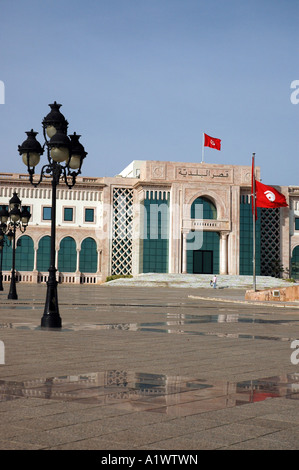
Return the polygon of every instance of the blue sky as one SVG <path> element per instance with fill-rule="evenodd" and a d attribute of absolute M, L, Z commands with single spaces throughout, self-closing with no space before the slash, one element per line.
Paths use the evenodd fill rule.
<path fill-rule="evenodd" d="M 48 104 L 56 101 L 63 104 L 61 110 L 69 123 L 69 133 L 78 132 L 88 154 L 81 173 L 86 176 L 115 176 L 133 160 L 153 160 L 187 162 L 201 162 L 203 132 L 222 140 L 221 152 L 205 148 L 205 161 L 209 163 L 251 165 L 251 153 L 256 152 L 256 165 L 260 166 L 264 184 L 283 185 L 299 185 L 299 143 L 298 120 L 299 106 L 291 103 L 291 81 L 299 80 L 298 59 L 298 38 L 299 0 L 107 0 L 0 0 L 0 80 L 5 84 L 5 103 L 0 105 L 0 172 L 27 172 L 16 149 L 26 137 L 25 132 L 33 128 L 42 142 L 42 119 L 50 110 Z"/>

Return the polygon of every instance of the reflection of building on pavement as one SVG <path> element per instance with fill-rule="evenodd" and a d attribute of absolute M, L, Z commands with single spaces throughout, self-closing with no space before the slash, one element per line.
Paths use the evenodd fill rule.
<path fill-rule="evenodd" d="M 185 415 L 247 404 L 271 398 L 280 397 L 295 399 L 299 398 L 299 374 L 295 374 L 245 381 L 236 383 L 232 382 L 208 381 L 177 376 L 168 376 L 161 374 L 140 373 L 121 370 L 111 370 L 104 372 L 90 373 L 78 375 L 46 378 L 22 382 L 0 382 L 0 401 L 12 400 L 20 397 L 39 398 L 67 401 L 78 401 L 99 404 L 112 404 L 133 409 L 139 409 L 164 412 L 170 415 Z"/>

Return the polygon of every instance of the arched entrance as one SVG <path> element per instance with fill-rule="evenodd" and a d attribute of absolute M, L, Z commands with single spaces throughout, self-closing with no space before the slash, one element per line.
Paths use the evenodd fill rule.
<path fill-rule="evenodd" d="M 187 251 L 187 273 L 202 274 L 219 274 L 219 251 L 220 241 L 219 232 L 205 231 L 202 234 L 202 244 L 200 249 L 192 250 L 192 246 Z M 192 237 L 191 232 L 188 236 Z"/>
<path fill-rule="evenodd" d="M 190 244 L 187 254 L 187 272 L 197 274 L 219 274 L 219 233 L 210 230 L 201 232 L 201 246 L 192 248 Z M 217 210 L 215 205 L 211 200 L 206 197 L 198 197 L 193 202 L 191 206 L 191 219 L 213 220 L 217 220 Z M 192 239 L 192 234 L 189 233 L 188 238 Z"/>

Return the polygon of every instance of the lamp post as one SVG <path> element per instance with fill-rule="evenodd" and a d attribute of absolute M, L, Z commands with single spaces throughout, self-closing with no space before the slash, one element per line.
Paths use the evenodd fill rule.
<path fill-rule="evenodd" d="M 0 291 L 3 291 L 3 275 L 2 271 L 3 261 L 3 250 L 5 243 L 5 231 L 3 230 L 2 223 L 0 225 Z"/>
<path fill-rule="evenodd" d="M 47 291 L 44 312 L 41 322 L 41 327 L 46 328 L 61 328 L 61 318 L 59 312 L 56 272 L 55 259 L 56 219 L 56 189 L 59 183 L 63 180 L 70 190 L 76 184 L 76 177 L 80 174 L 83 161 L 87 154 L 83 146 L 79 141 L 80 135 L 75 134 L 67 136 L 68 123 L 60 110 L 61 105 L 56 102 L 49 104 L 51 111 L 42 121 L 44 141 L 43 147 L 36 139 L 37 133 L 33 130 L 26 132 L 27 138 L 18 148 L 19 153 L 22 157 L 23 162 L 27 167 L 31 184 L 38 186 L 46 175 L 51 176 L 52 190 L 51 231 L 51 244 L 49 274 L 47 284 Z M 40 157 L 44 152 L 46 148 L 48 163 L 43 166 L 38 180 L 34 180 L 35 168 L 40 161 Z"/>
<path fill-rule="evenodd" d="M 0 291 L 3 291 L 3 275 L 2 271 L 3 261 L 3 250 L 5 243 L 5 234 L 7 230 L 7 227 L 8 213 L 5 206 L 1 206 L 0 215 L 0 251 L 1 249 L 0 258 Z"/>
<path fill-rule="evenodd" d="M 21 202 L 16 192 L 14 192 L 12 197 L 9 201 L 8 211 L 4 205 L 0 212 L 1 226 L 0 224 L 1 262 L 1 285 L 2 283 L 2 264 L 4 240 L 4 234 L 8 229 L 7 237 L 10 242 L 12 242 L 13 249 L 12 258 L 12 265 L 10 287 L 8 299 L 19 299 L 16 290 L 15 254 L 16 248 L 15 244 L 16 238 L 16 230 L 19 229 L 23 233 L 25 232 L 29 222 L 31 215 L 27 208 L 21 206 Z"/>

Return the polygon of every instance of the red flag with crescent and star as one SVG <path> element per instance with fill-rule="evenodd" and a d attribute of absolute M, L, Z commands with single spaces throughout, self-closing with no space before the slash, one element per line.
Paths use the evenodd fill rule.
<path fill-rule="evenodd" d="M 258 181 L 255 181 L 256 197 L 256 207 L 268 208 L 272 208 L 287 207 L 288 205 L 285 196 L 274 188 L 266 185 Z"/>
<path fill-rule="evenodd" d="M 204 146 L 216 149 L 217 150 L 221 150 L 221 139 L 215 138 L 212 137 L 206 134 L 204 134 Z"/>

